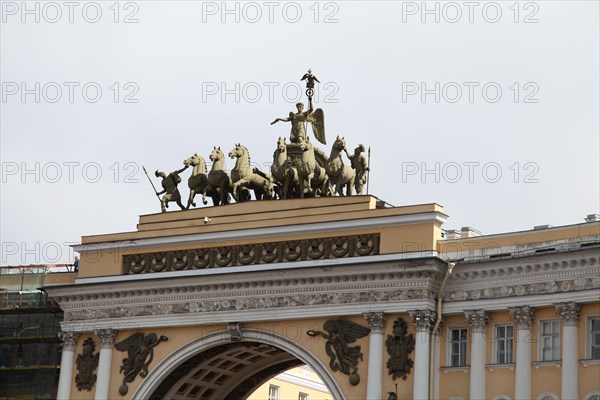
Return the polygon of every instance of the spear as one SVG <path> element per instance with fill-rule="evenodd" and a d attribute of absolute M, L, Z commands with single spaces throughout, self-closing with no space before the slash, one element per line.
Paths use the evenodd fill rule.
<path fill-rule="evenodd" d="M 371 147 L 369 146 L 368 150 L 368 154 L 367 179 L 367 194 L 369 194 L 370 173 L 370 169 L 371 151 Z"/>
<path fill-rule="evenodd" d="M 153 183 L 146 170 L 144 166 L 142 165 L 144 171 L 149 180 L 149 181 L 151 184 L 154 190 L 156 195 L 157 195 L 158 198 L 159 196 L 158 191 L 156 189 Z"/>

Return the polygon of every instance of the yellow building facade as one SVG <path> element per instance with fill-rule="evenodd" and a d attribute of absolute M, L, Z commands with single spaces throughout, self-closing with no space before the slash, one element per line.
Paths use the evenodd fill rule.
<path fill-rule="evenodd" d="M 253 393 L 248 398 L 248 400 L 275 400 L 277 399 L 284 400 L 288 399 L 293 400 L 333 400 L 327 388 L 316 373 L 307 366 L 302 366 L 293 368 L 278 375 L 261 386 Z"/>
<path fill-rule="evenodd" d="M 388 399 L 391 391 L 405 399 L 597 399 L 600 394 L 600 223 L 593 217 L 581 224 L 494 235 L 480 236 L 475 230 L 443 231 L 447 216 L 437 203 L 391 208 L 371 195 L 253 202 L 142 216 L 135 231 L 83 237 L 76 249 L 81 255 L 80 269 L 74 283 L 50 285 L 45 288 L 64 310 L 62 363 L 58 399 L 246 399 L 266 383 L 283 372 L 306 365 L 315 372 L 330 396 L 308 393 L 310 399 Z M 79 390 L 74 378 L 80 371 L 75 359 L 83 353 L 85 340 L 95 341 L 99 357 L 93 390 Z M 406 365 L 407 357 L 414 363 L 404 379 L 394 375 L 389 365 Z M 399 336 L 393 326 L 405 322 L 408 336 Z M 143 338 L 149 342 L 126 346 L 134 338 Z M 341 327 L 353 327 L 354 333 L 343 332 Z M 405 347 L 410 334 L 415 345 Z"/>

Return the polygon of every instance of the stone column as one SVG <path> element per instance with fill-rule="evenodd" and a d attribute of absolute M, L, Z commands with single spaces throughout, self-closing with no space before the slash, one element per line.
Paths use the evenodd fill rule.
<path fill-rule="evenodd" d="M 578 399 L 578 347 L 577 328 L 581 306 L 574 302 L 568 302 L 566 303 L 560 303 L 555 305 L 557 313 L 562 320 L 562 382 L 561 399 Z"/>
<path fill-rule="evenodd" d="M 470 353 L 470 399 L 486 399 L 486 370 L 485 366 L 486 356 L 486 329 L 489 317 L 489 313 L 484 310 L 475 310 L 473 311 L 465 311 L 465 316 L 471 327 L 472 333 L 472 337 Z"/>
<path fill-rule="evenodd" d="M 97 379 L 94 400 L 107 400 L 110 382 L 111 365 L 113 346 L 117 331 L 113 329 L 100 329 L 95 331 L 95 333 L 100 339 L 101 346 L 100 347 L 100 355 L 99 359 Z"/>
<path fill-rule="evenodd" d="M 73 374 L 74 354 L 76 346 L 80 333 L 71 331 L 67 331 L 65 332 L 61 332 L 59 335 L 63 343 L 63 347 L 61 361 L 61 365 L 58 388 L 57 395 L 57 400 L 69 400 L 70 398 L 71 389 L 73 378 Z"/>
<path fill-rule="evenodd" d="M 436 312 L 428 310 L 408 311 L 416 326 L 415 347 L 414 377 L 413 392 L 413 400 L 424 400 L 429 399 L 429 360 L 430 334 L 432 329 L 435 324 L 436 316 Z"/>
<path fill-rule="evenodd" d="M 382 394 L 383 361 L 384 345 L 383 332 L 387 316 L 382 312 L 371 312 L 363 315 L 368 322 L 371 331 L 369 337 L 369 351 L 368 368 L 367 391 L 367 400 L 382 400 Z"/>
<path fill-rule="evenodd" d="M 528 306 L 517 307 L 509 308 L 512 319 L 517 323 L 516 350 L 516 359 L 515 400 L 528 400 L 532 398 L 531 387 L 531 327 L 534 315 L 534 309 Z"/>

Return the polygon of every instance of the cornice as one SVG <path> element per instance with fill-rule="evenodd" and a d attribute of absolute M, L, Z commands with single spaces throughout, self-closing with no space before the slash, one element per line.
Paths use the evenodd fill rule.
<path fill-rule="evenodd" d="M 595 289 L 591 290 L 584 290 L 572 292 L 517 296 L 512 296 L 501 298 L 473 300 L 469 300 L 443 303 L 443 315 L 461 314 L 468 310 L 475 309 L 483 309 L 489 311 L 504 311 L 511 307 L 521 306 L 526 303 L 532 307 L 545 307 L 552 306 L 559 301 L 572 301 L 580 303 L 584 303 L 597 302 L 600 295 L 600 289 Z"/>
<path fill-rule="evenodd" d="M 222 232 L 201 233 L 153 238 L 97 243 L 86 245 L 81 244 L 72 246 L 76 252 L 115 250 L 121 251 L 129 249 L 136 250 L 147 248 L 176 245 L 191 244 L 200 244 L 210 242 L 259 238 L 281 237 L 286 235 L 313 234 L 332 232 L 340 232 L 364 228 L 375 229 L 390 226 L 408 225 L 429 222 L 446 223 L 447 216 L 440 212 L 426 212 L 422 213 L 394 216 L 376 217 L 330 222 L 303 224 L 297 224 L 290 226 L 283 226 L 226 231 Z"/>
<path fill-rule="evenodd" d="M 600 288 L 600 258 L 586 255 L 566 254 L 557 254 L 551 257 L 547 255 L 527 258 L 522 260 L 506 260 L 502 262 L 474 264 L 456 267 L 444 295 L 444 301 L 448 302 L 515 297 L 559 293 L 567 293 Z"/>
<path fill-rule="evenodd" d="M 247 311 L 284 312 L 288 316 L 290 311 L 302 307 L 313 307 L 317 309 L 327 309 L 331 306 L 351 305 L 364 308 L 365 312 L 371 311 L 370 306 L 382 304 L 391 309 L 407 307 L 406 303 L 419 302 L 432 303 L 442 278 L 439 260 L 424 260 L 420 262 L 415 261 L 401 266 L 396 263 L 374 266 L 370 272 L 365 274 L 365 268 L 355 267 L 341 271 L 337 268 L 319 269 L 320 276 L 313 271 L 305 271 L 301 274 L 287 273 L 285 278 L 273 278 L 274 274 L 257 274 L 250 280 L 229 281 L 230 276 L 214 276 L 211 282 L 201 278 L 165 281 L 161 287 L 156 287 L 156 282 L 142 281 L 133 285 L 127 282 L 114 282 L 110 284 L 63 287 L 49 290 L 49 294 L 58 302 L 65 313 L 65 321 L 94 321 L 176 314 L 208 314 L 212 313 L 229 314 Z M 236 320 L 229 316 L 229 321 Z"/>

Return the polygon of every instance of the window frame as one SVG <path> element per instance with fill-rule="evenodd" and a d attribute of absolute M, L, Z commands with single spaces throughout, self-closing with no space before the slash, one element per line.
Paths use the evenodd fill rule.
<path fill-rule="evenodd" d="M 280 400 L 280 386 L 271 384 L 269 385 L 268 400 Z M 275 393 L 275 395 L 272 395 L 272 389 L 274 389 Z"/>
<path fill-rule="evenodd" d="M 585 322 L 586 336 L 586 346 L 585 353 L 586 359 L 600 360 L 600 357 L 596 358 L 592 358 L 593 335 L 592 334 L 592 320 L 596 320 L 600 321 L 600 314 L 596 315 L 588 315 Z M 596 346 L 600 346 L 599 342 Z"/>
<path fill-rule="evenodd" d="M 514 324 L 510 323 L 500 323 L 498 324 L 494 324 L 493 329 L 494 338 L 493 343 L 493 363 L 497 365 L 505 365 L 512 364 L 516 361 L 514 360 L 515 342 L 515 331 Z M 499 361 L 499 348 L 498 344 L 500 340 L 505 342 L 509 339 L 506 337 L 499 339 L 498 336 L 498 328 L 502 327 L 505 328 L 512 327 L 512 335 L 510 338 L 511 342 L 511 352 L 509 353 L 505 350 L 504 351 L 505 354 L 510 354 L 510 361 L 505 360 L 501 364 Z"/>
<path fill-rule="evenodd" d="M 467 367 L 467 360 L 469 336 L 469 332 L 467 326 L 452 326 L 447 328 L 447 338 L 446 365 L 450 367 Z M 454 342 L 452 336 L 452 330 L 465 330 L 464 349 L 464 363 L 462 364 L 460 363 L 461 353 L 460 344 L 464 342 L 460 338 L 458 342 Z M 453 362 L 453 351 L 452 347 L 453 343 L 459 343 L 459 351 L 458 355 L 459 357 L 459 363 L 455 365 Z"/>
<path fill-rule="evenodd" d="M 304 392 L 299 392 L 298 395 L 298 400 L 310 400 L 310 395 Z"/>
<path fill-rule="evenodd" d="M 541 362 L 561 361 L 561 324 L 559 319 L 544 319 L 538 321 L 538 344 L 537 348 L 538 354 L 538 361 Z M 544 342 L 543 338 L 549 336 L 553 337 L 558 336 L 557 353 L 555 358 L 553 354 L 551 359 L 544 359 Z M 548 335 L 544 335 L 543 330 L 545 323 L 556 323 L 559 331 L 555 334 Z M 552 351 L 554 354 L 554 347 L 552 347 Z"/>

